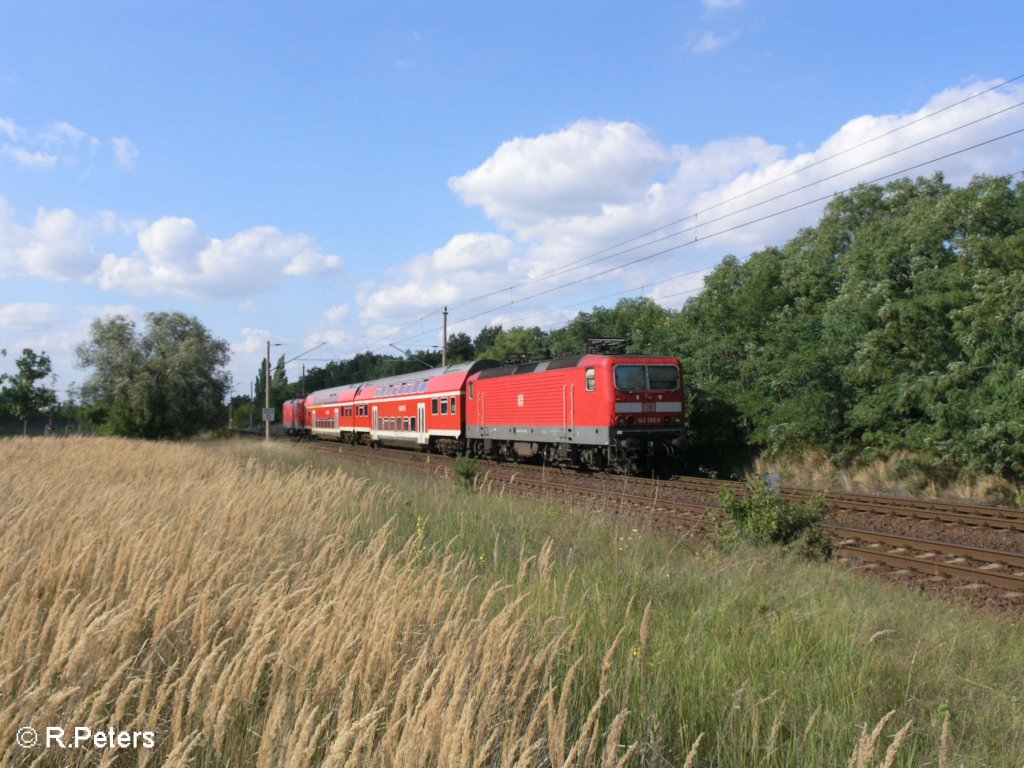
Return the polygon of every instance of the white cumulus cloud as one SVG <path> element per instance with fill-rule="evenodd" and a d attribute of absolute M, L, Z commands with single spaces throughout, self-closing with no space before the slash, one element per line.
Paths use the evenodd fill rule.
<path fill-rule="evenodd" d="M 263 226 L 250 228 L 225 239 L 211 238 L 203 232 L 193 220 L 187 218 L 165 217 L 141 229 L 138 235 L 139 251 L 129 256 L 106 255 L 103 259 L 98 274 L 99 285 L 105 289 L 119 289 L 141 294 L 176 293 L 191 295 L 238 296 L 273 289 L 285 275 L 298 277 L 328 274 L 340 270 L 342 265 L 339 257 L 322 253 L 309 235 L 285 233 L 275 227 Z"/>
<path fill-rule="evenodd" d="M 519 249 L 513 241 L 500 234 L 488 233 L 466 233 L 455 236 L 443 246 L 428 254 L 421 254 L 392 274 L 386 285 L 378 288 L 366 284 L 360 292 L 358 300 L 362 308 L 361 316 L 370 319 L 380 319 L 408 311 L 443 305 L 472 289 L 478 290 L 491 285 L 496 286 L 515 276 Z"/>
<path fill-rule="evenodd" d="M 123 137 L 116 137 L 111 140 L 112 147 L 114 152 L 117 164 L 122 168 L 127 169 L 135 168 L 139 155 L 139 151 L 134 142 L 127 138 Z"/>
<path fill-rule="evenodd" d="M 105 142 L 68 121 L 55 121 L 40 129 L 29 129 L 21 126 L 12 118 L 0 116 L 0 136 L 6 137 L 7 142 L 0 146 L 0 158 L 6 158 L 22 168 L 33 170 L 47 170 L 59 167 L 81 168 L 94 159 Z M 119 137 L 111 140 L 115 163 L 124 168 L 132 168 L 138 159 L 138 150 L 130 139 Z"/>
<path fill-rule="evenodd" d="M 699 55 L 709 53 L 722 47 L 730 42 L 730 38 L 717 34 L 707 29 L 691 46 L 691 50 L 695 55 Z"/>
<path fill-rule="evenodd" d="M 457 305 L 449 327 L 478 314 L 477 325 L 520 318 L 553 317 L 588 296 L 614 303 L 616 294 L 632 290 L 679 305 L 681 296 L 696 291 L 704 274 L 726 252 L 743 256 L 768 244 L 782 244 L 804 226 L 814 225 L 831 196 L 866 182 L 884 183 L 891 174 L 917 176 L 942 171 L 951 184 L 965 184 L 974 173 L 1007 174 L 1024 168 L 1024 136 L 1006 136 L 1020 126 L 1024 86 L 1012 84 L 990 90 L 998 81 L 967 83 L 941 91 L 915 111 L 904 114 L 856 116 L 841 125 L 816 148 L 799 152 L 757 136 L 722 138 L 698 145 L 662 143 L 642 126 L 627 122 L 581 120 L 553 132 L 507 140 L 477 167 L 449 180 L 449 187 L 466 205 L 479 206 L 503 234 L 472 233 L 457 235 L 435 251 L 410 258 L 381 281 L 362 286 L 361 318 L 400 325 L 427 313 L 433 318 L 444 304 Z M 464 307 L 460 301 L 493 294 Z"/>
<path fill-rule="evenodd" d="M 255 226 L 223 239 L 208 236 L 192 218 L 165 216 L 151 223 L 127 222 L 107 210 L 85 219 L 69 209 L 50 210 L 40 208 L 31 224 L 20 224 L 13 208 L 0 196 L 0 277 L 28 276 L 96 283 L 105 290 L 122 290 L 137 294 L 176 294 L 218 296 L 238 296 L 273 289 L 285 278 L 329 275 L 343 269 L 340 257 L 323 253 L 310 235 L 284 232 L 272 226 Z M 127 255 L 100 254 L 93 244 L 98 237 L 134 237 L 137 248 Z"/>
<path fill-rule="evenodd" d="M 50 326 L 60 318 L 60 310 L 56 305 L 39 302 L 19 302 L 0 306 L 0 330 L 7 332 L 22 332 Z"/>
<path fill-rule="evenodd" d="M 337 305 L 331 307 L 323 313 L 323 319 L 326 324 L 337 324 L 343 322 L 350 314 L 351 307 L 346 304 L 344 305 Z"/>
<path fill-rule="evenodd" d="M 591 215 L 600 213 L 606 206 L 627 202 L 642 194 L 655 179 L 672 164 L 673 155 L 641 126 L 626 122 L 582 120 L 559 131 L 530 138 L 519 137 L 504 143 L 479 167 L 449 181 L 449 186 L 468 205 L 480 205 L 491 218 L 506 228 L 521 229 L 554 216 Z"/>
<path fill-rule="evenodd" d="M 31 226 L 20 225 L 16 220 L 13 208 L 0 196 L 0 276 L 28 275 L 58 280 L 82 279 L 94 272 L 100 261 L 90 246 L 91 225 L 67 209 L 55 210 L 39 209 Z"/>
<path fill-rule="evenodd" d="M 55 155 L 39 151 L 31 151 L 22 147 L 8 145 L 4 145 L 0 150 L 3 155 L 11 159 L 18 165 L 24 168 L 35 169 L 50 169 L 56 167 L 59 161 L 59 157 Z"/>
<path fill-rule="evenodd" d="M 10 141 L 17 141 L 20 137 L 22 132 L 13 119 L 4 117 L 0 117 L 0 133 L 5 134 Z"/>

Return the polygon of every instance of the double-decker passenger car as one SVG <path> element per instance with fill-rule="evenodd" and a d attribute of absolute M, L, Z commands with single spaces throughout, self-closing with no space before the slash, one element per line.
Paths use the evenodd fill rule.
<path fill-rule="evenodd" d="M 451 455 L 463 449 L 465 383 L 468 376 L 496 363 L 484 360 L 432 369 L 314 392 L 305 399 L 307 432 L 316 437 L 368 444 L 426 448 Z"/>
<path fill-rule="evenodd" d="M 507 458 L 539 458 L 549 463 L 564 463 L 628 473 L 646 472 L 674 461 L 684 444 L 684 393 L 681 365 L 674 357 L 589 354 L 484 370 L 468 378 L 466 413 L 466 438 L 471 454 Z"/>

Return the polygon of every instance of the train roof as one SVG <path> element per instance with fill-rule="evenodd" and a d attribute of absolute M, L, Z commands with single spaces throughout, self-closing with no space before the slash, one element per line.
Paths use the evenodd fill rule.
<path fill-rule="evenodd" d="M 384 397 L 438 393 L 461 388 L 469 375 L 499 365 L 495 360 L 477 360 L 470 362 L 406 373 L 390 377 L 369 381 L 362 384 L 355 398 L 361 401 Z"/>
<path fill-rule="evenodd" d="M 480 372 L 477 378 L 481 380 L 485 379 L 533 373 L 586 366 L 591 366 L 606 361 L 639 362 L 674 359 L 664 355 L 627 354 L 619 355 L 592 354 L 583 354 L 491 368 Z"/>
<path fill-rule="evenodd" d="M 479 371 L 499 365 L 497 361 L 484 359 L 455 364 L 447 366 L 409 372 L 394 376 L 367 381 L 359 385 L 362 389 L 370 387 L 387 386 L 452 374 L 463 374 L 467 376 Z"/>
<path fill-rule="evenodd" d="M 346 384 L 313 392 L 308 396 L 310 404 L 324 404 L 337 402 L 338 396 L 344 393 L 350 393 L 352 397 L 346 398 L 346 402 L 356 399 L 363 400 L 374 396 L 378 390 L 416 383 L 428 383 L 421 389 L 417 387 L 419 392 L 428 392 L 435 388 L 430 383 L 442 376 L 446 386 L 464 379 L 472 374 L 500 364 L 495 360 L 476 360 L 469 362 L 411 372 L 384 378 Z"/>

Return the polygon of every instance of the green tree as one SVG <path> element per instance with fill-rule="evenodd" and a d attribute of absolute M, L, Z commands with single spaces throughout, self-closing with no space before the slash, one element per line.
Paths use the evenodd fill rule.
<path fill-rule="evenodd" d="M 710 456 L 741 458 L 753 450 L 798 453 L 810 448 L 825 450 L 841 463 L 909 452 L 919 465 L 940 473 L 965 469 L 1020 478 L 1024 473 L 1024 314 L 1024 194 L 1008 177 L 976 177 L 967 187 L 956 189 L 937 176 L 860 187 L 830 202 L 817 226 L 804 230 L 783 246 L 756 251 L 745 261 L 727 257 L 706 279 L 703 293 L 689 301 L 672 324 L 672 347 L 684 360 L 688 376 L 688 420 L 691 442 L 701 464 Z"/>
<path fill-rule="evenodd" d="M 473 345 L 477 358 L 487 357 L 484 353 L 494 345 L 502 331 L 501 324 L 482 328 L 473 340 Z"/>
<path fill-rule="evenodd" d="M 134 323 L 123 316 L 93 321 L 89 339 L 76 350 L 79 366 L 94 370 L 81 389 L 83 402 L 106 409 L 106 429 L 114 434 L 150 438 L 181 438 L 220 426 L 224 418 L 224 405 L 230 386 L 230 376 L 225 369 L 229 356 L 228 342 L 214 338 L 198 319 L 178 312 L 146 314 L 144 333 L 138 333 Z"/>
<path fill-rule="evenodd" d="M 562 355 L 580 354 L 587 351 L 589 339 L 598 338 L 623 338 L 628 340 L 627 352 L 637 354 L 664 354 L 669 343 L 672 320 L 676 313 L 659 305 L 649 297 L 619 299 L 614 308 L 594 307 L 590 313 L 579 313 L 566 327 L 552 332 L 550 342 L 553 354 Z"/>
<path fill-rule="evenodd" d="M 507 330 L 500 329 L 493 344 L 479 355 L 483 358 L 489 358 L 501 361 L 526 360 L 539 360 L 550 356 L 550 341 L 547 335 L 538 327 L 514 327 Z"/>
<path fill-rule="evenodd" d="M 468 334 L 464 333 L 458 333 L 449 335 L 447 348 L 449 364 L 456 363 L 466 362 L 474 359 L 475 349 L 472 340 Z"/>
<path fill-rule="evenodd" d="M 57 398 L 54 389 L 38 385 L 38 382 L 52 375 L 52 364 L 45 352 L 37 354 L 32 349 L 24 349 L 21 355 L 16 361 L 17 373 L 0 375 L 0 383 L 3 387 L 0 391 L 0 400 L 7 411 L 23 422 L 23 432 L 27 435 L 27 424 L 30 419 L 36 418 L 57 405 Z"/>

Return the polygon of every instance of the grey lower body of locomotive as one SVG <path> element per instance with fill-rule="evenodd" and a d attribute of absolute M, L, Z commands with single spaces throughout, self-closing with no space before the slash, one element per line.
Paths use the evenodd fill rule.
<path fill-rule="evenodd" d="M 685 446 L 685 434 L 679 427 L 662 428 L 588 427 L 471 426 L 465 431 L 470 453 L 477 456 L 511 459 L 541 459 L 549 463 L 566 463 L 594 469 L 609 469 L 631 474 L 648 471 L 676 462 Z"/>

